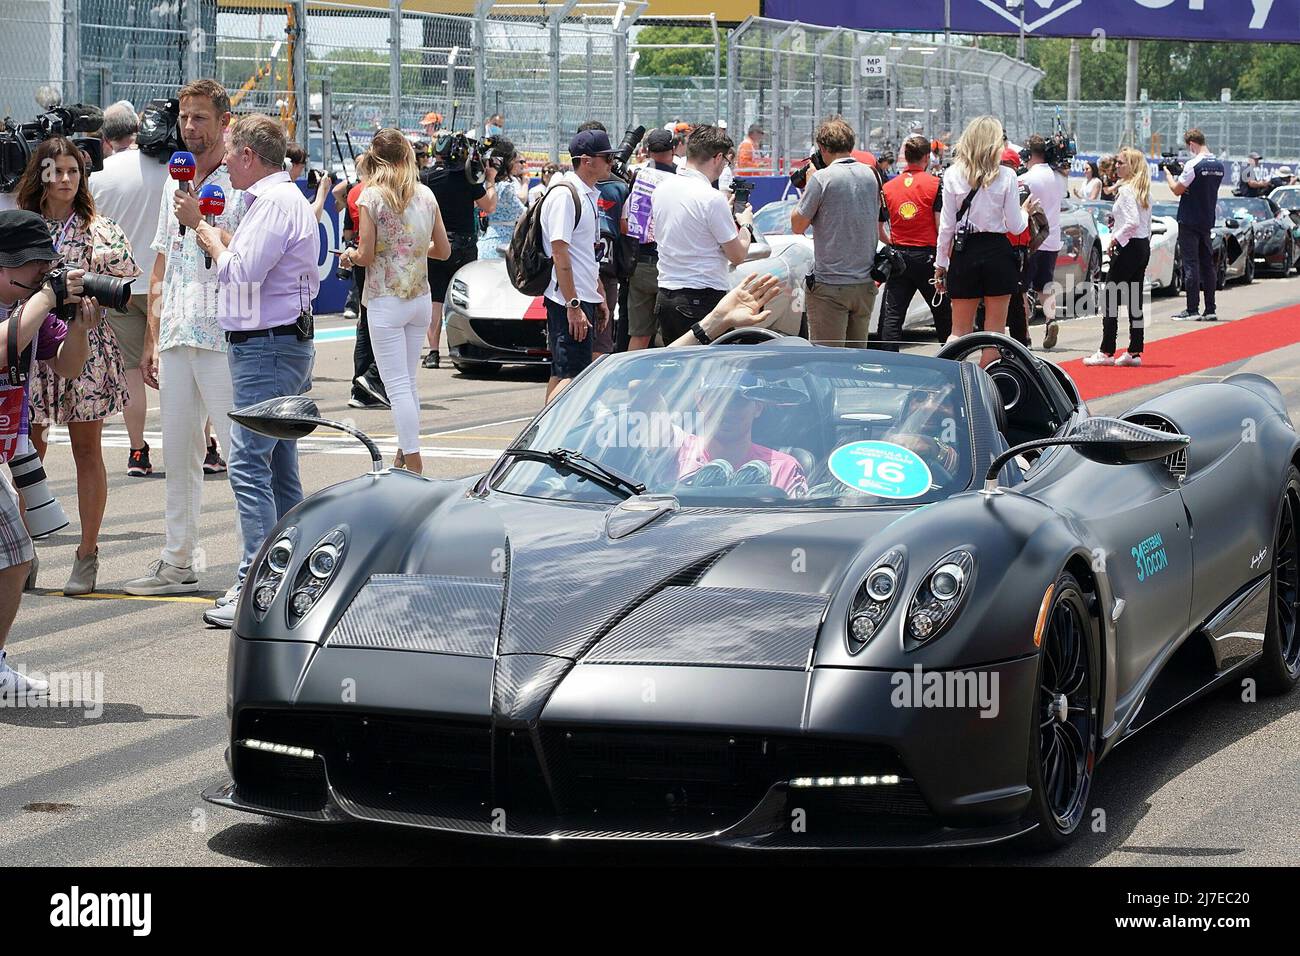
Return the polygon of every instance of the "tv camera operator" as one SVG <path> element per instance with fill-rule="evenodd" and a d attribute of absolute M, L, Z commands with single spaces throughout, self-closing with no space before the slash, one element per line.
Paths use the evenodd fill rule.
<path fill-rule="evenodd" d="M 1203 132 L 1195 127 L 1185 133 L 1184 142 L 1192 158 L 1184 164 L 1166 154 L 1159 163 L 1173 194 L 1179 197 L 1177 217 L 1186 296 L 1186 308 L 1172 317 L 1175 321 L 1217 321 L 1215 301 L 1217 279 L 1212 246 L 1212 231 L 1215 222 L 1218 193 L 1225 174 L 1224 164 L 1208 150 Z M 1205 314 L 1199 314 L 1199 298 L 1202 291 L 1205 299 Z"/>
<path fill-rule="evenodd" d="M 497 193 L 494 186 L 498 171 L 491 154 L 492 139 L 472 141 L 465 134 L 441 131 L 434 141 L 434 166 L 420 172 L 421 182 L 431 190 L 438 204 L 451 246 L 451 256 L 446 260 L 428 259 L 428 276 L 432 299 L 432 318 L 427 337 L 429 350 L 422 363 L 424 368 L 435 369 L 440 367 L 439 350 L 444 302 L 452 277 L 462 266 L 477 259 L 477 229 L 475 221 L 478 213 L 491 214 L 496 207 Z"/>

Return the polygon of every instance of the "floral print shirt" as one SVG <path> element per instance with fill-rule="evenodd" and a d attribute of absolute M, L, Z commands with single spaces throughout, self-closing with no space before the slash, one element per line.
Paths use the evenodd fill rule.
<path fill-rule="evenodd" d="M 362 303 L 368 306 L 373 299 L 385 296 L 394 296 L 406 300 L 431 295 L 427 274 L 427 253 L 432 236 L 437 206 L 433 193 L 424 184 L 417 184 L 404 212 L 400 214 L 386 205 L 380 190 L 370 185 L 358 197 L 357 206 L 368 209 L 376 228 L 375 258 L 371 266 L 367 266 Z"/>
<path fill-rule="evenodd" d="M 165 269 L 158 304 L 160 318 L 158 347 L 160 352 L 176 346 L 186 346 L 220 352 L 226 352 L 226 342 L 218 317 L 220 298 L 223 294 L 218 278 L 217 264 L 214 259 L 209 267 L 205 262 L 205 254 L 195 238 L 195 230 L 187 229 L 183 238 L 179 232 L 179 223 L 173 211 L 174 186 L 169 182 L 162 191 L 158 225 L 151 247 L 161 256 L 165 256 Z M 225 197 L 224 212 L 214 217 L 214 225 L 233 234 L 246 211 L 242 192 L 233 188 L 226 168 L 221 164 L 203 181 L 190 183 L 195 193 L 206 184 L 220 185 Z"/>

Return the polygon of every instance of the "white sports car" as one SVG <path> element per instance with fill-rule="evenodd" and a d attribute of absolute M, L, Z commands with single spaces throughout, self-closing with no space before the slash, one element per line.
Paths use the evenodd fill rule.
<path fill-rule="evenodd" d="M 542 365 L 550 363 L 544 298 L 522 295 L 510 284 L 503 259 L 472 261 L 457 271 L 450 285 L 444 306 L 447 350 L 456 369 L 466 375 L 495 375 L 505 364 Z M 750 273 L 774 274 L 782 281 L 782 293 L 771 303 L 772 319 L 768 327 L 787 335 L 799 334 L 804 310 L 804 279 L 812 267 L 812 249 L 811 244 L 755 245 L 746 261 L 730 270 L 733 286 Z"/>
<path fill-rule="evenodd" d="M 1178 249 L 1178 224 L 1176 218 L 1167 207 L 1154 203 L 1151 230 L 1151 252 L 1145 279 L 1146 285 L 1165 294 L 1174 295 L 1181 293 L 1183 287 L 1181 263 L 1181 256 Z M 1103 251 L 1103 275 L 1108 275 L 1110 258 L 1108 249 L 1110 244 L 1110 217 L 1113 204 L 1109 201 L 1087 201 L 1082 204 L 1094 215 Z"/>

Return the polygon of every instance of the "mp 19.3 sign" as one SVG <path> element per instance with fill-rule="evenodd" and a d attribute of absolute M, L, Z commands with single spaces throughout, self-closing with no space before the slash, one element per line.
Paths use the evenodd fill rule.
<path fill-rule="evenodd" d="M 1300 43 L 1300 0 L 1022 0 L 1025 32 L 1030 36 L 1136 38 Z M 813 24 L 871 30 L 941 32 L 946 27 L 963 34 L 1017 34 L 1021 26 L 1021 0 L 950 0 L 950 22 L 945 24 L 945 0 L 911 0 L 899 4 L 866 3 L 861 0 L 819 0 L 813 5 L 804 0 L 764 0 L 763 15 Z"/>

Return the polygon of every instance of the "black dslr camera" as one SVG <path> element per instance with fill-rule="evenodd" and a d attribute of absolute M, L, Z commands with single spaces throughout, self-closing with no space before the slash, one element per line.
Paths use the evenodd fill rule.
<path fill-rule="evenodd" d="M 19 124 L 6 117 L 0 127 L 0 192 L 10 192 L 15 188 L 39 143 L 53 137 L 68 137 L 89 157 L 90 171 L 100 171 L 103 167 L 102 141 L 95 137 L 73 135 L 77 133 L 90 133 L 101 129 L 103 118 L 102 111 L 95 107 L 77 104 L 69 107 L 57 107 L 42 114 L 30 123 Z"/>
<path fill-rule="evenodd" d="M 824 169 L 826 165 L 822 159 L 820 149 L 815 147 L 810 156 L 810 162 L 791 172 L 788 177 L 791 184 L 801 190 L 805 188 L 809 174 L 814 169 Z"/>
<path fill-rule="evenodd" d="M 96 299 L 102 306 L 124 311 L 130 299 L 132 279 L 95 274 L 87 272 L 83 277 L 83 297 Z M 55 295 L 60 311 L 67 310 L 73 307 L 67 303 L 68 292 L 66 282 L 69 269 L 65 267 L 59 267 L 45 274 L 39 281 L 40 285 L 48 284 Z"/>
<path fill-rule="evenodd" d="M 733 180 L 731 185 L 733 214 L 738 215 L 744 210 L 749 203 L 751 195 L 755 187 L 755 182 L 738 177 Z"/>
<path fill-rule="evenodd" d="M 617 151 L 611 159 L 613 175 L 617 177 L 630 185 L 635 176 L 635 172 L 627 166 L 646 132 L 644 125 L 627 130 Z"/>

